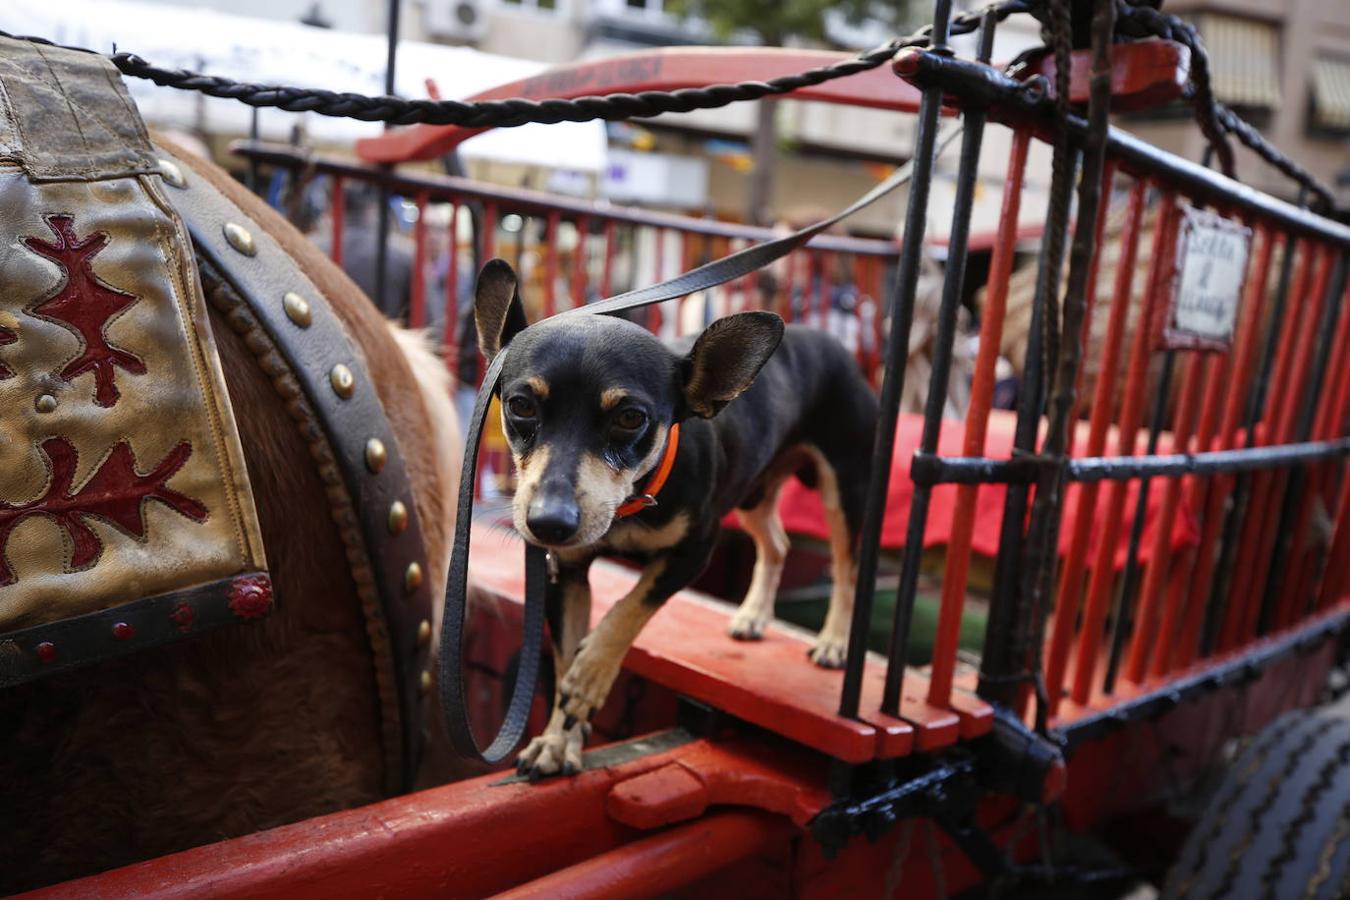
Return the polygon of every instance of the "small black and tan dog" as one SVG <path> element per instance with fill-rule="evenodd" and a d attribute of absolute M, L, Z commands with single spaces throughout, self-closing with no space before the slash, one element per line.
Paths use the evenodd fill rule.
<path fill-rule="evenodd" d="M 503 423 L 519 475 L 513 506 L 514 526 L 524 539 L 549 550 L 555 562 L 561 608 L 549 609 L 557 680 L 553 713 L 547 729 L 522 752 L 517 766 L 532 777 L 578 771 L 589 718 L 604 703 L 630 645 L 662 603 L 697 577 L 709 561 L 722 518 L 734 508 L 757 550 L 751 585 L 728 630 L 735 639 L 760 639 L 770 619 L 789 541 L 777 513 L 780 488 L 793 475 L 820 489 L 829 522 L 833 584 L 828 614 L 809 656 L 821 667 L 839 667 L 845 656 L 854 590 L 855 538 L 861 521 L 878 403 L 852 357 L 838 341 L 823 332 L 790 325 L 768 312 L 745 312 L 717 320 L 694 340 L 667 345 L 636 324 L 610 316 L 574 316 L 527 325 L 515 273 L 507 263 L 493 259 L 479 274 L 474 313 L 482 351 L 489 360 L 510 344 L 500 383 Z M 633 557 L 646 565 L 636 586 L 612 607 L 590 635 L 589 565 L 601 552 Z"/>

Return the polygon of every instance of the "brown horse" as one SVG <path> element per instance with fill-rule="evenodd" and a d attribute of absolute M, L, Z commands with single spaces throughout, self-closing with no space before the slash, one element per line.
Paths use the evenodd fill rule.
<path fill-rule="evenodd" d="M 244 339 L 213 309 L 210 320 L 241 437 L 274 586 L 277 610 L 270 618 L 10 689 L 0 697 L 0 892 L 46 884 L 368 802 L 385 796 L 379 701 L 370 640 L 323 481 L 285 404 Z M 168 147 L 189 177 L 206 179 L 246 212 L 323 294 L 359 349 L 400 444 L 422 528 L 433 596 L 443 595 L 460 455 L 446 369 L 417 336 L 391 327 L 353 283 L 290 225 L 215 166 Z M 452 773 L 434 733 L 419 778 L 423 784 L 447 779 Z"/>

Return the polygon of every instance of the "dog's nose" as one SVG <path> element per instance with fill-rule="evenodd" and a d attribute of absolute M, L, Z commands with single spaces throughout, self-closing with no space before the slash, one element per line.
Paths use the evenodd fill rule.
<path fill-rule="evenodd" d="M 580 525 L 580 510 L 574 499 L 561 491 L 542 490 L 532 499 L 527 513 L 526 524 L 532 534 L 540 541 L 547 544 L 563 544 L 575 535 Z"/>

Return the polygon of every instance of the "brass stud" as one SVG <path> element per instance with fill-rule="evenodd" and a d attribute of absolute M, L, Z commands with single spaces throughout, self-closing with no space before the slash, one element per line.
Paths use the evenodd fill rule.
<path fill-rule="evenodd" d="M 330 382 L 333 390 L 340 398 L 347 399 L 353 395 L 355 387 L 355 378 L 350 368 L 343 364 L 338 363 L 330 370 Z"/>
<path fill-rule="evenodd" d="M 308 328 L 312 321 L 312 313 L 310 304 L 304 297 L 294 292 L 287 292 L 283 297 L 283 307 L 286 314 L 291 321 L 300 328 Z"/>
<path fill-rule="evenodd" d="M 422 695 L 426 695 L 431 690 L 432 684 L 432 677 L 429 671 L 423 670 L 420 676 L 419 688 Z"/>
<path fill-rule="evenodd" d="M 410 562 L 405 571 L 404 582 L 405 591 L 409 593 L 413 592 L 419 588 L 423 582 L 423 572 L 422 568 L 418 562 Z"/>
<path fill-rule="evenodd" d="M 234 222 L 227 222 L 223 227 L 223 232 L 229 244 L 240 253 L 251 257 L 256 255 L 257 250 L 255 242 L 251 232 Z"/>
<path fill-rule="evenodd" d="M 186 179 L 180 167 L 175 163 L 167 159 L 159 158 L 157 162 L 159 172 L 167 184 L 179 189 L 185 189 L 187 185 Z"/>
<path fill-rule="evenodd" d="M 377 438 L 371 438 L 366 442 L 365 453 L 365 459 L 368 470 L 374 474 L 380 474 L 387 461 L 387 451 L 385 445 Z"/>
<path fill-rule="evenodd" d="M 408 509 L 402 501 L 396 500 L 390 505 L 388 516 L 388 529 L 391 535 L 397 535 L 401 534 L 406 530 L 408 523 Z"/>
<path fill-rule="evenodd" d="M 422 620 L 419 625 L 417 636 L 417 642 L 419 646 L 425 646 L 429 644 L 432 634 L 431 623 L 427 620 Z"/>
<path fill-rule="evenodd" d="M 54 412 L 57 409 L 58 403 L 57 399 L 51 394 L 42 394 L 35 400 L 35 408 L 38 413 L 46 414 Z"/>

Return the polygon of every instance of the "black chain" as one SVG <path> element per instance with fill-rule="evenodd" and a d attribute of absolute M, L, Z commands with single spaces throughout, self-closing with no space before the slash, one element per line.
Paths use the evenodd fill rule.
<path fill-rule="evenodd" d="M 447 100 L 416 100 L 315 89 L 250 83 L 179 69 L 159 68 L 132 52 L 112 53 L 111 62 L 126 76 L 147 79 L 155 84 L 239 101 L 248 105 L 398 125 L 423 124 L 486 128 L 512 127 L 528 123 L 584 122 L 598 119 L 607 121 L 721 107 L 736 102 L 781 94 L 874 69 L 890 61 L 900 48 L 928 45 L 932 26 L 927 26 L 906 37 L 896 39 L 847 60 L 766 81 L 753 81 L 674 90 L 585 96 L 569 100 L 551 99 L 537 101 L 520 98 L 471 102 Z M 954 18 L 950 31 L 956 35 L 972 33 L 979 27 L 984 12 L 967 12 Z M 1013 14 L 1030 11 L 1034 0 L 1003 0 L 992 9 L 1000 21 Z M 11 35 L 0 30 L 0 36 L 83 52 L 94 52 L 85 48 L 68 47 L 40 38 Z"/>

